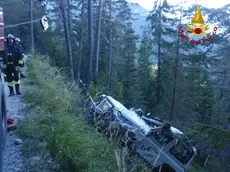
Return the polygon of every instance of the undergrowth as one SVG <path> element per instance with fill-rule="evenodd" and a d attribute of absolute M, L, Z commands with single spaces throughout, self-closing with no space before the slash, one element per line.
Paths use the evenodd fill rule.
<path fill-rule="evenodd" d="M 28 76 L 24 83 L 24 99 L 28 105 L 27 110 L 28 114 L 27 119 L 21 122 L 18 133 L 22 137 L 46 143 L 46 149 L 61 166 L 62 170 L 66 172 L 147 172 L 152 171 L 147 166 L 145 162 L 138 163 L 126 161 L 126 157 L 131 160 L 127 152 L 117 148 L 115 141 L 107 138 L 101 133 L 97 132 L 95 128 L 87 125 L 83 122 L 83 116 L 86 112 L 84 111 L 85 107 L 85 98 L 81 95 L 80 90 L 77 86 L 68 82 L 68 78 L 62 75 L 62 71 L 50 65 L 49 57 L 38 56 L 40 57 L 31 57 L 27 62 L 27 74 Z"/>
<path fill-rule="evenodd" d="M 32 57 L 27 62 L 28 74 L 27 72 L 28 77 L 24 83 L 24 100 L 30 105 L 28 119 L 20 123 L 20 127 L 19 134 L 24 137 L 38 140 L 46 142 L 46 148 L 55 159 L 56 161 L 60 163 L 64 171 L 95 172 L 109 171 L 114 172 L 119 171 L 117 165 L 116 157 L 114 152 L 115 148 L 115 145 L 101 134 L 95 131 L 95 129 L 85 125 L 82 120 L 84 99 L 80 94 L 80 90 L 74 85 L 69 82 L 65 77 L 61 75 L 61 71 L 51 66 L 47 58 L 42 57 Z"/>

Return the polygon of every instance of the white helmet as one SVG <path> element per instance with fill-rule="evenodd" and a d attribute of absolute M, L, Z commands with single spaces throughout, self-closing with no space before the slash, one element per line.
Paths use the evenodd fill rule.
<path fill-rule="evenodd" d="M 14 39 L 14 36 L 12 34 L 8 34 L 8 38 Z"/>
<path fill-rule="evenodd" d="M 17 38 L 14 40 L 20 43 L 20 41 L 21 43 L 20 38 Z"/>

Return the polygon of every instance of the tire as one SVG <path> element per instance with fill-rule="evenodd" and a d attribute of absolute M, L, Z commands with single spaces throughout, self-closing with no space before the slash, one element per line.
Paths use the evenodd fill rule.
<path fill-rule="evenodd" d="M 5 145 L 6 136 L 7 128 L 7 120 L 6 109 L 5 100 L 4 87 L 1 80 L 0 81 L 0 97 L 1 95 L 0 104 L 0 125 L 1 123 L 0 130 L 0 172 L 2 172 L 3 153 L 3 152 Z"/>

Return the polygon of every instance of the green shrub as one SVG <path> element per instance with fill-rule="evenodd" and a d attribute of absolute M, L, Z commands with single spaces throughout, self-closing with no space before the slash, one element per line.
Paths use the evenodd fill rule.
<path fill-rule="evenodd" d="M 147 167 L 146 163 L 141 161 L 134 169 L 132 163 L 125 162 L 124 157 L 128 157 L 131 159 L 128 154 L 116 148 L 115 142 L 107 138 L 101 133 L 97 132 L 95 128 L 87 125 L 82 121 L 85 113 L 85 105 L 86 99 L 80 94 L 80 90 L 76 85 L 69 82 L 67 77 L 62 76 L 62 72 L 55 67 L 51 67 L 50 62 L 47 57 L 33 57 L 27 61 L 28 72 L 28 76 L 24 83 L 24 100 L 30 105 L 27 107 L 28 115 L 28 119 L 21 122 L 19 129 L 19 134 L 24 137 L 34 140 L 44 141 L 46 144 L 46 149 L 58 163 L 60 163 L 63 170 L 67 172 L 72 172 L 76 171 L 81 172 L 102 172 L 106 171 L 111 172 L 137 172 L 141 171 L 145 172 L 152 171 Z M 98 90 L 91 84 L 91 90 L 95 95 Z"/>
<path fill-rule="evenodd" d="M 95 129 L 85 125 L 82 120 L 82 110 L 84 107 L 84 98 L 80 94 L 80 90 L 75 85 L 64 81 L 68 80 L 60 74 L 62 72 L 51 66 L 46 58 L 39 59 L 33 56 L 28 62 L 28 77 L 24 84 L 25 84 L 24 89 L 25 93 L 24 98 L 27 103 L 30 103 L 29 114 L 28 119 L 24 121 L 20 124 L 21 128 L 19 132 L 22 136 L 45 141 L 47 149 L 51 154 L 62 166 L 65 171 L 83 171 L 98 172 L 107 170 L 108 171 L 117 171 L 116 157 L 114 152 L 115 148 L 114 144 L 99 133 L 95 131 Z"/>

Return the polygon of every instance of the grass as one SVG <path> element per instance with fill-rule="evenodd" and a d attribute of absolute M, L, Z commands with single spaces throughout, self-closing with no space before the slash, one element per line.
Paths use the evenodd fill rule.
<path fill-rule="evenodd" d="M 83 117 L 85 106 L 85 98 L 81 96 L 79 88 L 73 84 L 69 83 L 67 78 L 63 76 L 61 71 L 54 67 L 51 67 L 50 62 L 47 57 L 31 57 L 27 62 L 28 76 L 24 83 L 24 99 L 29 106 L 27 108 L 28 114 L 28 118 L 20 123 L 19 133 L 22 137 L 46 143 L 46 150 L 51 154 L 55 161 L 59 163 L 64 171 L 69 172 L 133 172 L 146 172 L 151 171 L 146 167 L 146 163 L 142 163 L 138 168 L 132 170 L 132 166 L 125 162 L 124 157 L 130 155 L 125 155 L 125 153 L 118 153 L 122 151 L 117 149 L 117 148 L 113 141 L 108 139 L 101 133 L 97 132 L 95 128 L 88 126 L 83 123 Z"/>
<path fill-rule="evenodd" d="M 229 164 L 226 162 L 229 162 L 230 158 L 229 154 L 223 158 L 223 155 L 225 151 L 229 149 L 230 141 L 230 131 L 218 128 L 212 125 L 204 124 L 197 124 L 195 128 L 191 129 L 192 130 L 188 133 L 190 137 L 197 141 L 198 156 L 197 156 L 195 162 L 194 160 L 193 165 L 190 169 L 191 172 L 202 171 L 208 171 L 212 172 L 219 171 L 229 171 Z"/>
<path fill-rule="evenodd" d="M 30 104 L 28 120 L 21 122 L 19 132 L 21 136 L 46 142 L 46 148 L 51 154 L 62 166 L 65 171 L 79 171 L 83 172 L 88 171 L 92 172 L 109 171 L 117 171 L 118 167 L 117 168 L 115 153 L 114 154 L 115 147 L 113 143 L 98 133 L 94 129 L 87 126 L 81 121 L 84 105 L 84 99 L 80 94 L 80 90 L 75 86 L 67 82 L 67 78 L 63 77 L 58 69 L 51 67 L 47 58 L 38 59 L 37 57 L 32 57 L 27 63 L 28 70 L 27 79 L 24 83 L 25 93 L 24 98 L 26 102 Z"/>

